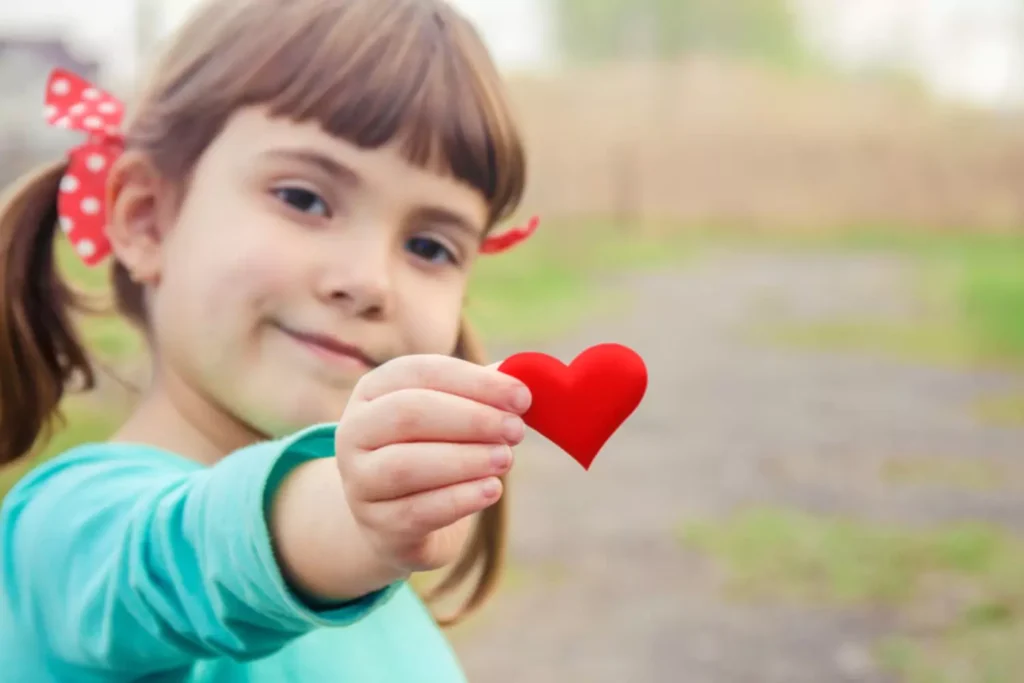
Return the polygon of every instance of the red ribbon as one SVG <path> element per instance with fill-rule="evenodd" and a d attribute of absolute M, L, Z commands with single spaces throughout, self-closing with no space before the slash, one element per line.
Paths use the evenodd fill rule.
<path fill-rule="evenodd" d="M 123 104 L 111 95 L 65 69 L 54 69 L 47 84 L 45 116 L 50 125 L 87 133 L 88 141 L 70 150 L 67 170 L 61 181 L 58 199 L 58 212 L 61 227 L 86 265 L 95 266 L 109 254 L 111 249 L 107 233 L 105 198 L 107 180 L 110 167 L 123 150 L 124 144 L 120 129 L 124 112 Z"/>
<path fill-rule="evenodd" d="M 535 216 L 528 223 L 525 227 L 517 227 L 500 234 L 487 237 L 483 242 L 480 250 L 482 254 L 494 254 L 506 251 L 528 239 L 539 227 L 540 219 Z"/>

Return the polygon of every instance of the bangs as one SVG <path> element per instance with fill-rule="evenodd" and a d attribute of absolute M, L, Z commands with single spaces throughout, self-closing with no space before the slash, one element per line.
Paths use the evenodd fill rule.
<path fill-rule="evenodd" d="M 479 191 L 488 202 L 491 225 L 504 218 L 518 206 L 525 182 L 524 153 L 497 71 L 474 29 L 443 2 L 396 0 L 314 2 L 294 1 L 277 3 L 255 3 L 240 17 L 251 29 L 236 31 L 228 42 L 219 44 L 206 65 L 241 65 L 231 73 L 218 72 L 218 100 L 231 110 L 248 105 L 268 106 L 271 114 L 300 122 L 317 121 L 327 133 L 369 150 L 395 142 L 409 163 L 451 176 Z M 267 5 L 276 6 L 270 17 L 259 16 Z"/>

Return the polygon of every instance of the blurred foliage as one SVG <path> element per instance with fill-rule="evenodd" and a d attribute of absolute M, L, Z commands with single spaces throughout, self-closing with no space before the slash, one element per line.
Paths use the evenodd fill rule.
<path fill-rule="evenodd" d="M 558 0 L 556 4 L 561 43 L 569 58 L 585 61 L 609 60 L 633 55 L 669 59 L 693 52 L 711 52 L 753 58 L 786 66 L 802 63 L 807 55 L 795 16 L 786 0 L 621 0 Z"/>
<path fill-rule="evenodd" d="M 920 299 L 928 306 L 917 316 L 900 321 L 852 318 L 806 321 L 777 316 L 775 320 L 752 326 L 751 336 L 758 341 L 809 350 L 881 354 L 913 362 L 964 367 L 1024 367 L 1024 238 L 1018 235 L 957 235 L 881 233 L 861 232 L 848 238 L 821 236 L 799 242 L 776 241 L 789 247 L 874 251 L 901 256 L 916 269 Z M 1000 410 L 1003 420 L 1012 420 L 1021 411 L 1012 396 Z"/>

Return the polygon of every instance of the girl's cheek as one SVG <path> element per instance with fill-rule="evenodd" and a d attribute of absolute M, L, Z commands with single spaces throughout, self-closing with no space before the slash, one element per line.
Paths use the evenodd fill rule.
<path fill-rule="evenodd" d="M 222 265 L 216 287 L 231 290 L 237 297 L 261 300 L 275 299 L 295 288 L 302 280 L 297 268 L 293 267 L 283 255 L 269 250 L 259 252 L 250 249 L 239 253 Z"/>

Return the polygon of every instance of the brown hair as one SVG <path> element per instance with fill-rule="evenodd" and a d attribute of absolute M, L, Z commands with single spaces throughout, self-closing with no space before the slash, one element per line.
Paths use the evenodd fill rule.
<path fill-rule="evenodd" d="M 488 202 L 490 228 L 518 205 L 525 181 L 525 161 L 521 142 L 496 68 L 474 28 L 443 0 L 211 0 L 182 28 L 154 67 L 125 128 L 126 149 L 144 153 L 163 176 L 186 189 L 193 166 L 239 107 L 266 106 L 272 114 L 299 122 L 316 121 L 329 133 L 368 149 L 396 141 L 410 163 L 443 171 L 477 189 Z M 77 377 L 86 389 L 93 385 L 93 367 L 69 316 L 79 302 L 55 266 L 56 198 L 65 163 L 45 167 L 13 187 L 0 205 L 0 465 L 26 454 L 49 433 L 66 389 Z M 506 511 L 502 502 L 483 514 L 466 553 L 428 597 L 432 602 L 454 593 L 479 569 L 477 581 L 464 605 L 448 625 L 481 604 L 496 584 L 502 560 Z M 117 309 L 135 324 L 146 326 L 142 292 L 115 260 L 111 269 Z M 482 363 L 482 348 L 464 323 L 455 355 Z"/>

